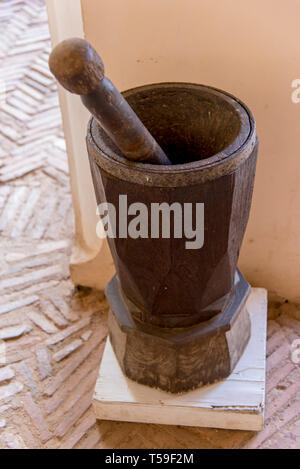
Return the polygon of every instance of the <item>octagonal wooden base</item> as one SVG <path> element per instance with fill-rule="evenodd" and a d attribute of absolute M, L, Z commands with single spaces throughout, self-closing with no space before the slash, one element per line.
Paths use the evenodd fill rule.
<path fill-rule="evenodd" d="M 237 272 L 231 300 L 227 305 L 224 311 L 210 320 L 190 327 L 168 329 L 146 324 L 133 319 L 132 313 L 134 306 L 122 293 L 116 275 L 106 287 L 106 294 L 110 304 L 109 321 L 109 333 L 112 346 L 121 367 L 126 376 L 140 383 L 174 393 L 184 392 L 217 381 L 226 377 L 231 373 L 242 354 L 249 340 L 251 327 L 248 313 L 244 305 L 250 290 L 249 285 L 240 272 Z"/>

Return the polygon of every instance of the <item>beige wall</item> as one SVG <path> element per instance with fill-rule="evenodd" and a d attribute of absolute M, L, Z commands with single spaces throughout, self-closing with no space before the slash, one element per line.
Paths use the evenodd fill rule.
<path fill-rule="evenodd" d="M 250 106 L 256 117 L 260 142 L 260 150 L 252 211 L 240 258 L 240 266 L 253 285 L 266 286 L 271 293 L 300 302 L 300 157 L 299 152 L 300 130 L 300 104 L 292 104 L 291 97 L 293 80 L 300 77 L 300 0 L 295 0 L 82 0 L 83 20 L 86 38 L 95 45 L 105 63 L 107 74 L 121 90 L 146 83 L 165 81 L 186 81 L 204 83 L 224 89 L 238 96 Z"/>

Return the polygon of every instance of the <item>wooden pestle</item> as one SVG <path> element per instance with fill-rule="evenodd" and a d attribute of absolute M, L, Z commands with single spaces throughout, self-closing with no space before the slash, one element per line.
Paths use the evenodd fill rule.
<path fill-rule="evenodd" d="M 92 114 L 128 160 L 147 163 L 166 165 L 171 164 L 170 160 L 121 94 L 109 79 L 104 76 L 104 66 L 102 60 L 94 49 L 87 41 L 77 38 L 73 38 L 60 42 L 53 50 L 49 59 L 50 70 L 62 86 L 72 93 L 79 94 L 83 103 Z"/>

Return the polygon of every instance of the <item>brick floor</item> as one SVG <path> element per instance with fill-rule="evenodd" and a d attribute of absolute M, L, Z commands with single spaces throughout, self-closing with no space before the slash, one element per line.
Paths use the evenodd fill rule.
<path fill-rule="evenodd" d="M 109 422 L 96 422 L 91 407 L 91 398 L 106 334 L 107 305 L 102 293 L 86 289 L 75 290 L 69 278 L 68 263 L 73 233 L 72 205 L 68 180 L 68 169 L 55 82 L 49 73 L 47 63 L 50 45 L 44 0 L 0 0 L 0 30 L 1 90 L 6 87 L 6 100 L 0 93 L 0 253 L 0 448 L 247 448 L 295 448 L 300 446 L 299 366 L 292 362 L 292 343 L 300 334 L 298 307 L 286 305 L 278 307 L 274 319 L 269 321 L 266 426 L 260 433 Z"/>

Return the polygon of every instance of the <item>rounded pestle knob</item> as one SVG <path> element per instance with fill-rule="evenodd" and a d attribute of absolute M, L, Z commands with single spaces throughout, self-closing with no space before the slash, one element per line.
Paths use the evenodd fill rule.
<path fill-rule="evenodd" d="M 72 38 L 61 42 L 55 47 L 50 55 L 49 62 L 49 68 L 53 74 L 62 86 L 72 93 L 80 95 L 85 95 L 94 91 L 104 77 L 104 65 L 101 59 L 93 47 L 85 40 L 78 38 Z"/>
<path fill-rule="evenodd" d="M 70 92 L 80 95 L 83 103 L 89 110 L 126 158 L 132 161 L 167 165 L 172 164 L 164 152 L 119 91 L 108 78 L 104 76 L 104 64 L 95 50 L 87 41 L 77 38 L 73 38 L 60 42 L 53 50 L 49 59 L 49 68 L 60 84 Z"/>

